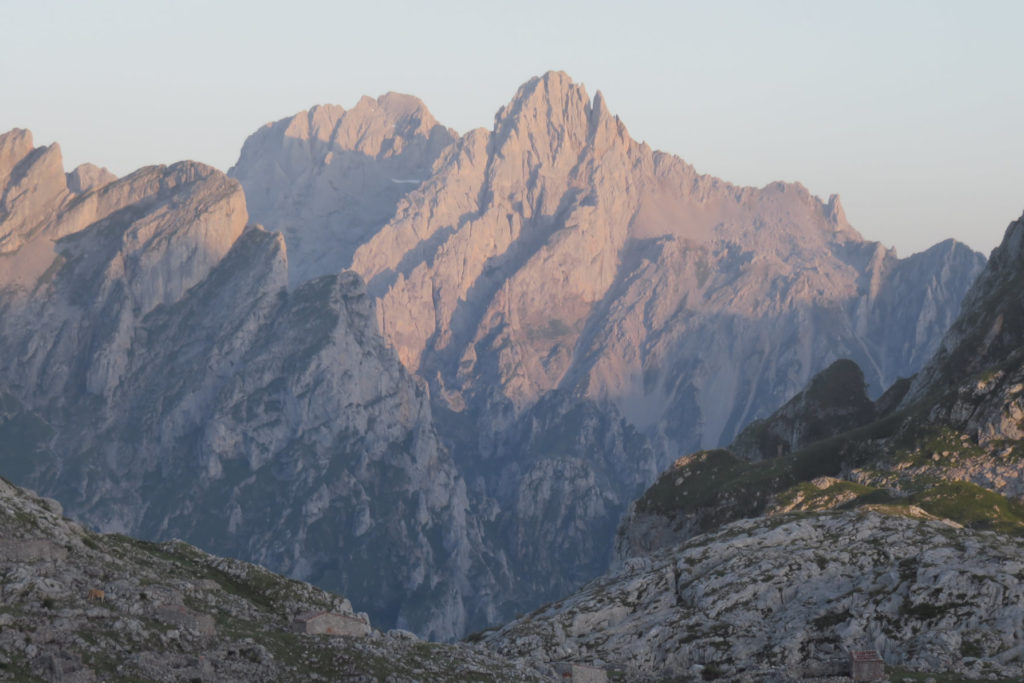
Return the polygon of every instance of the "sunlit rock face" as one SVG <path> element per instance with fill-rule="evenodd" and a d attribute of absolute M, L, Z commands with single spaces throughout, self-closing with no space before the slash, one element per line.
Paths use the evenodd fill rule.
<path fill-rule="evenodd" d="M 680 159 L 631 140 L 622 122 L 610 114 L 600 92 L 594 99 L 562 73 L 549 73 L 524 85 L 511 103 L 498 112 L 492 132 L 473 131 L 443 153 L 431 178 L 400 201 L 394 218 L 356 252 L 353 265 L 380 299 L 380 327 L 406 365 L 430 380 L 436 394 L 458 411 L 501 399 L 518 415 L 554 388 L 613 405 L 636 427 L 682 450 L 728 442 L 744 424 L 778 406 L 835 358 L 850 357 L 863 367 L 873 394 L 917 370 L 955 316 L 961 298 L 985 259 L 952 240 L 904 260 L 878 244 L 866 241 L 850 227 L 836 196 L 823 203 L 797 184 L 776 183 L 760 189 L 739 187 L 699 173 Z"/>

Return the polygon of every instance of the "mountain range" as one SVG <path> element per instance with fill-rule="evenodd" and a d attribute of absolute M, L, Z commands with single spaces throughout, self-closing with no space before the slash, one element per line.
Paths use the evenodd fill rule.
<path fill-rule="evenodd" d="M 964 308 L 935 353 L 913 380 L 900 381 L 874 403 L 865 395 L 864 373 L 849 359 L 835 362 L 774 414 L 747 427 L 727 449 L 704 450 L 680 458 L 634 503 L 618 532 L 617 557 L 612 570 L 579 591 L 481 637 L 506 656 L 603 662 L 627 671 L 634 680 L 694 679 L 785 680 L 850 673 L 850 652 L 870 650 L 880 654 L 893 680 L 916 680 L 941 674 L 952 680 L 1017 680 L 1024 676 L 1021 593 L 1024 575 L 1024 467 L 1024 349 L 1021 274 L 1024 270 L 1024 217 L 1013 223 L 965 299 Z"/>
<path fill-rule="evenodd" d="M 97 528 L 161 540 L 178 537 L 209 551 L 241 558 L 348 595 L 358 595 L 374 622 L 448 640 L 559 598 L 608 569 L 619 523 L 630 504 L 682 453 L 729 444 L 751 420 L 767 417 L 834 361 L 849 357 L 863 370 L 863 409 L 874 417 L 889 385 L 918 371 L 935 352 L 957 365 L 954 348 L 938 345 L 986 260 L 953 240 L 903 259 L 852 229 L 836 195 L 823 202 L 795 183 L 745 189 L 697 172 L 681 159 L 635 142 L 602 98 L 553 71 L 523 85 L 491 126 L 461 136 L 437 123 L 417 99 L 392 93 L 353 107 L 320 106 L 264 127 L 249 137 L 229 174 L 194 162 L 144 168 L 121 179 L 90 165 L 65 174 L 57 145 L 36 149 L 27 130 L 0 135 L 0 474 L 60 500 L 71 515 Z M 935 359 L 909 389 L 908 397 L 932 392 L 922 378 L 947 376 Z"/>

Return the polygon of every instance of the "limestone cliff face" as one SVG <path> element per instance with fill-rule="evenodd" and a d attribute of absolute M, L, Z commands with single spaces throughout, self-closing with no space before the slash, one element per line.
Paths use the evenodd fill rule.
<path fill-rule="evenodd" d="M 375 100 L 364 96 L 350 111 L 335 105 L 318 106 L 266 126 L 249 137 L 229 175 L 239 180 L 245 189 L 252 220 L 284 234 L 290 248 L 289 278 L 294 285 L 319 275 L 334 274 L 350 266 L 353 251 L 393 216 L 397 201 L 427 178 L 438 155 L 456 138 L 455 133 L 437 123 L 421 101 L 411 96 L 389 93 Z"/>
<path fill-rule="evenodd" d="M 434 432 L 425 385 L 404 370 L 377 331 L 374 304 L 356 273 L 325 275 L 288 290 L 288 261 L 283 236 L 247 224 L 246 204 L 240 183 L 211 168 L 184 161 L 169 167 L 149 167 L 109 184 L 83 171 L 71 190 L 62 169 L 43 168 L 65 188 L 35 209 L 40 220 L 0 224 L 20 245 L 4 259 L 4 287 L 0 296 L 0 376 L 4 408 L 0 428 L 13 437 L 0 452 L 1 469 L 65 502 L 68 510 L 102 529 L 159 538 L 176 537 L 360 596 L 382 626 L 400 625 L 437 638 L 451 638 L 497 619 L 497 586 L 509 582 L 500 557 L 493 559 L 470 512 L 465 483 Z"/>
<path fill-rule="evenodd" d="M 1024 336 L 1024 299 L 1022 295 L 1024 280 L 1024 216 L 1008 226 L 1002 242 L 992 253 L 988 266 L 973 285 L 964 300 L 963 313 L 948 330 L 937 352 L 915 379 L 906 401 L 911 402 L 933 393 L 948 390 L 950 385 L 959 382 L 992 365 L 1018 356 Z"/>
<path fill-rule="evenodd" d="M 9 385 L 29 390 L 26 395 L 33 406 L 64 406 L 84 392 L 108 398 L 124 377 L 128 352 L 134 342 L 141 319 L 158 305 L 175 302 L 204 277 L 227 252 L 246 224 L 245 197 L 239 185 L 211 168 L 189 161 L 169 167 L 149 167 L 68 202 L 60 193 L 36 214 L 47 217 L 31 230 L 18 232 L 19 250 L 1 258 L 12 267 L 3 274 L 9 285 L 3 330 L 5 346 L 19 351 L 5 354 L 1 363 Z M 56 169 L 53 177 L 64 183 L 63 169 Z"/>
<path fill-rule="evenodd" d="M 906 259 L 861 237 L 849 225 L 837 196 L 822 202 L 795 183 L 745 189 L 697 172 L 682 160 L 635 142 L 604 102 L 561 73 L 549 73 L 525 83 L 489 129 L 473 130 L 438 152 L 421 182 L 394 196 L 390 216 L 354 232 L 352 263 L 376 298 L 380 329 L 404 365 L 429 383 L 439 435 L 468 481 L 470 500 L 520 589 L 508 588 L 506 596 L 518 605 L 598 571 L 610 552 L 609 524 L 676 454 L 729 442 L 747 422 L 770 413 L 838 357 L 857 361 L 873 394 L 920 367 L 956 313 L 961 297 L 985 259 L 953 241 Z M 350 200 L 317 183 L 328 174 L 311 154 L 269 144 L 272 130 L 292 128 L 311 150 L 346 125 L 320 108 L 254 134 L 233 173 L 244 182 L 251 206 L 298 219 L 285 237 L 317 234 L 319 222 L 287 196 L 343 213 Z M 279 178 L 280 187 L 253 184 L 242 172 L 276 165 L 293 169 Z M 400 136 L 402 129 L 382 107 L 377 115 L 392 128 L 373 139 Z M 351 187 L 356 176 L 337 176 L 338 187 Z M 570 566 L 551 563 L 562 556 L 572 558 Z"/>
<path fill-rule="evenodd" d="M 143 323 L 145 338 L 132 349 L 128 379 L 110 405 L 110 426 L 96 438 L 95 449 L 107 462 L 133 452 L 100 487 L 113 492 L 131 475 L 143 492 L 157 479 L 191 482 L 190 488 L 149 500 L 106 497 L 92 509 L 92 517 L 133 521 L 131 529 L 148 536 L 178 535 L 204 546 L 246 557 L 294 576 L 363 596 L 361 604 L 385 625 L 400 625 L 440 639 L 464 633 L 476 605 L 466 605 L 470 571 L 486 575 L 478 531 L 467 517 L 468 502 L 464 484 L 447 453 L 437 444 L 424 388 L 404 371 L 376 333 L 373 306 L 357 276 L 351 273 L 318 278 L 292 291 L 285 290 L 286 271 L 282 236 L 253 228 L 246 232 L 212 274 L 176 305 L 157 309 Z M 165 453 L 189 452 L 189 459 L 167 460 Z M 167 346 L 166 339 L 180 339 L 185 343 Z"/>
<path fill-rule="evenodd" d="M 984 262 L 981 256 L 951 241 L 903 261 L 877 244 L 866 242 L 849 226 L 836 196 L 823 203 L 798 185 L 776 183 L 760 189 L 737 187 L 697 172 L 683 161 L 634 142 L 599 93 L 593 100 L 564 74 L 549 73 L 524 85 L 510 104 L 497 113 L 493 131 L 470 133 L 438 160 L 433 179 L 402 199 L 393 220 L 357 251 L 352 265 L 380 298 L 380 327 L 406 365 L 430 380 L 438 395 L 456 410 L 494 400 L 490 387 L 497 386 L 516 414 L 528 408 L 547 392 L 560 389 L 613 405 L 634 425 L 675 450 L 717 445 L 730 440 L 745 423 L 778 405 L 837 357 L 851 357 L 864 368 L 869 386 L 876 393 L 900 376 L 912 374 L 928 355 L 957 310 L 961 296 Z"/>
<path fill-rule="evenodd" d="M 551 392 L 501 431 L 471 425 L 473 417 L 436 407 L 435 418 L 440 436 L 454 456 L 467 483 L 472 508 L 486 532 L 485 541 L 508 570 L 508 580 L 503 589 L 501 617 L 532 610 L 539 604 L 563 595 L 602 572 L 611 559 L 611 538 L 625 507 L 656 474 L 656 456 L 646 439 L 610 406 L 579 399 L 562 392 Z"/>
<path fill-rule="evenodd" d="M 31 132 L 16 128 L 0 137 L 0 213 L 4 226 L 0 236 L 0 254 L 7 254 L 16 250 L 52 216 L 53 212 L 69 198 L 70 194 L 64 175 L 60 149 L 56 144 L 45 148 L 33 148 Z"/>

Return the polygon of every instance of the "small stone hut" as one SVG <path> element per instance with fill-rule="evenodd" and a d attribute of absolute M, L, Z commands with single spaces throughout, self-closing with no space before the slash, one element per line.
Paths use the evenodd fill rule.
<path fill-rule="evenodd" d="M 181 605 L 165 604 L 157 607 L 154 612 L 154 616 L 161 621 L 181 628 L 185 628 L 204 636 L 212 636 L 216 634 L 215 621 L 211 615 L 198 613 L 188 609 Z"/>
<path fill-rule="evenodd" d="M 347 636 L 365 636 L 371 632 L 370 623 L 354 615 L 349 615 L 324 611 L 299 614 L 292 622 L 291 627 L 293 632 L 307 634 L 321 634 Z"/>
<path fill-rule="evenodd" d="M 603 669 L 587 665 L 569 662 L 558 662 L 553 664 L 556 674 L 560 680 L 567 681 L 574 683 L 607 683 L 608 679 L 606 671 Z"/>
<path fill-rule="evenodd" d="M 858 650 L 850 652 L 851 662 L 851 676 L 854 681 L 871 681 L 883 679 L 885 676 L 885 665 L 883 660 L 877 651 L 873 650 Z"/>

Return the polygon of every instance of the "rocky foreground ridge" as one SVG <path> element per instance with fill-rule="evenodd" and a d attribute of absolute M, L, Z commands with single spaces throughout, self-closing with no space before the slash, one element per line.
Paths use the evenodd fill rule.
<path fill-rule="evenodd" d="M 893 680 L 901 680 L 897 672 L 957 674 L 972 679 L 1024 677 L 1024 542 L 998 533 L 975 531 L 921 512 L 918 519 L 881 506 L 854 511 L 783 515 L 738 521 L 643 557 L 631 558 L 578 592 L 484 636 L 485 643 L 505 656 L 593 662 L 622 671 L 628 680 L 789 680 L 849 674 L 849 651 L 875 649 L 883 656 Z"/>
<path fill-rule="evenodd" d="M 371 627 L 365 614 L 356 614 L 346 599 L 243 562 L 209 555 L 179 540 L 155 545 L 120 535 L 101 535 L 63 517 L 60 504 L 0 481 L 0 680 L 89 681 L 333 681 L 341 678 L 364 681 L 409 681 L 438 680 L 515 681 L 544 680 L 545 670 L 512 663 L 478 646 L 427 643 L 404 631 L 379 632 Z M 324 633 L 325 625 L 344 636 Z"/>

